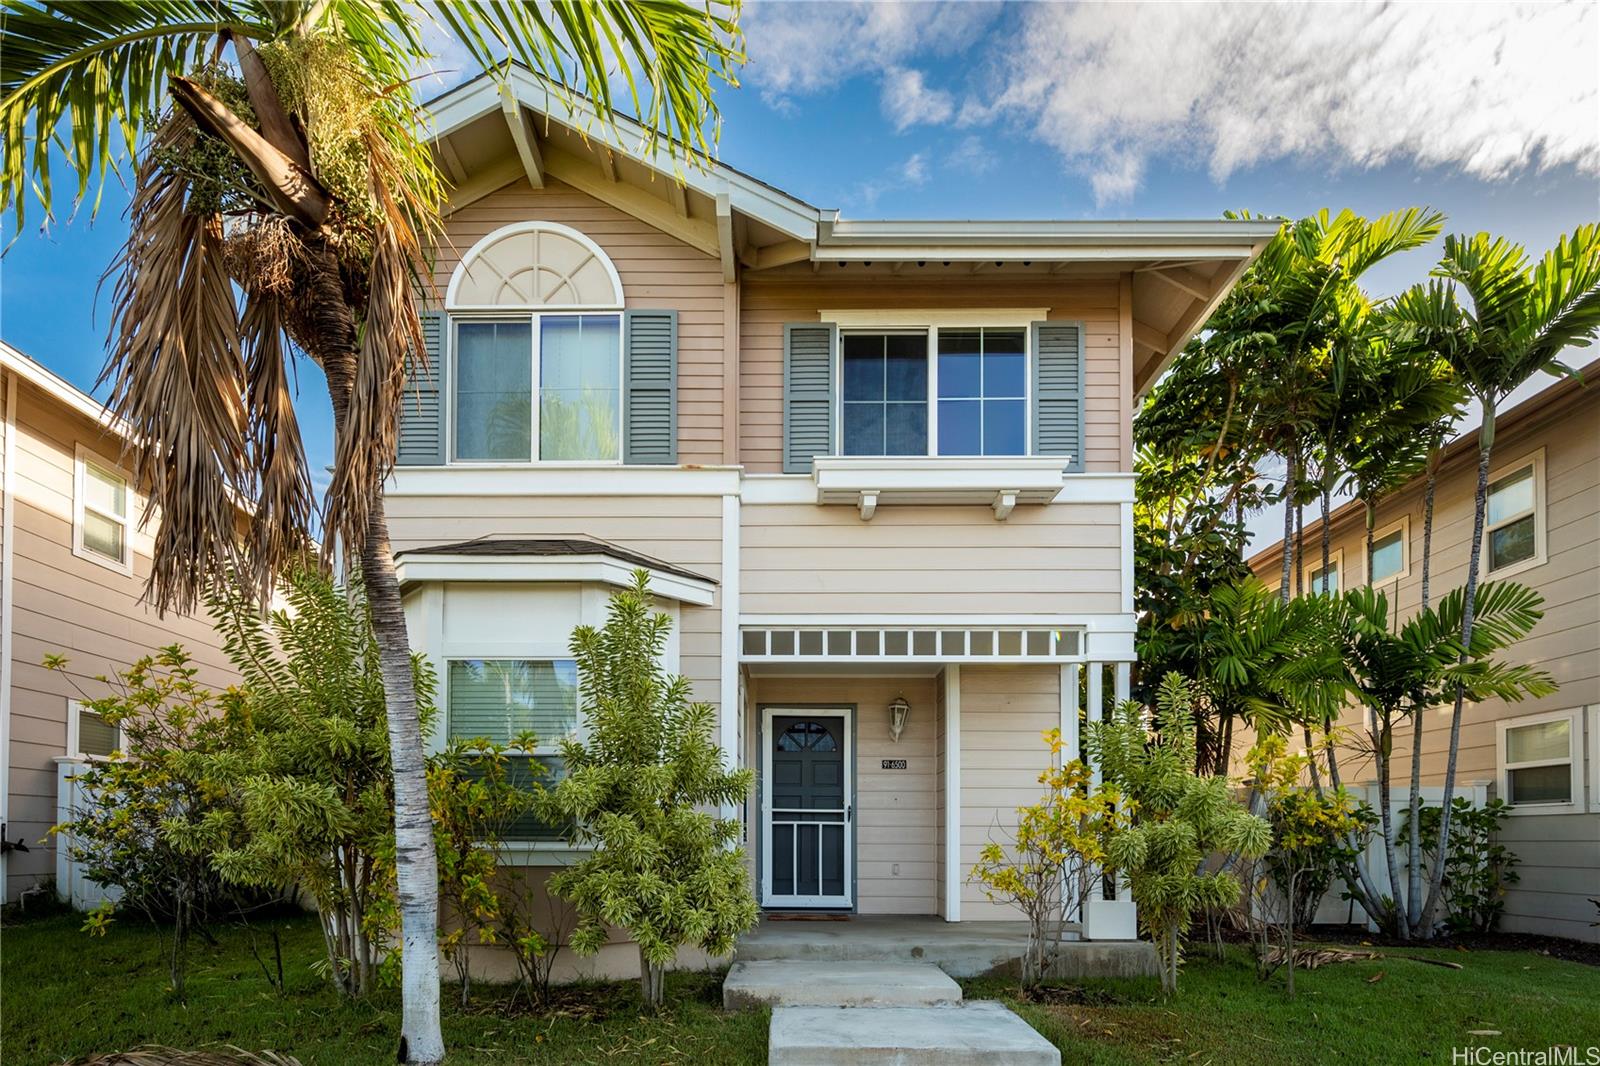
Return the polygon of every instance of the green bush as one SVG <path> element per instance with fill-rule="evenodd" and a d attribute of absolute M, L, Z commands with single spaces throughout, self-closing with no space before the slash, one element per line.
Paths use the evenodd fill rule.
<path fill-rule="evenodd" d="M 1520 862 L 1517 856 L 1494 839 L 1511 806 L 1499 799 L 1490 799 L 1483 807 L 1474 806 L 1466 797 L 1456 796 L 1452 803 L 1450 842 L 1443 874 L 1441 898 L 1445 907 L 1444 924 L 1453 933 L 1480 933 L 1494 931 L 1504 910 L 1505 888 L 1521 879 L 1515 868 Z M 1437 860 L 1437 845 L 1441 808 L 1433 806 L 1420 809 L 1424 861 L 1430 869 Z M 1400 843 L 1409 843 L 1411 830 L 1409 811 L 1403 819 L 1399 835 Z"/>

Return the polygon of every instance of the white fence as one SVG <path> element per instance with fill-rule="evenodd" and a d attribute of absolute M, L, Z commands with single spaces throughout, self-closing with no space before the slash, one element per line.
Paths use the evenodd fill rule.
<path fill-rule="evenodd" d="M 88 879 L 81 864 L 74 862 L 71 856 L 71 841 L 63 832 L 55 838 L 56 878 L 58 896 L 77 910 L 88 911 L 108 900 L 114 902 L 121 897 L 121 890 L 115 887 L 107 888 Z M 92 803 L 92 795 L 75 777 L 88 766 L 84 760 L 72 757 L 56 757 L 57 789 L 56 824 L 63 824 L 74 819 L 77 813 Z"/>

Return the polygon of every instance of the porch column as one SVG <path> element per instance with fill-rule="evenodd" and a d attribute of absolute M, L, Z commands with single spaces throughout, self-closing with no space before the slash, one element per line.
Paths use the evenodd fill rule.
<path fill-rule="evenodd" d="M 739 664 L 740 572 L 741 568 L 740 541 L 741 526 L 740 497 L 735 493 L 722 497 L 722 545 L 719 599 L 720 619 L 719 740 L 725 765 L 730 770 L 739 768 L 744 760 L 740 747 L 740 722 L 744 712 Z M 731 803 L 722 805 L 720 818 L 730 820 L 739 816 L 739 807 Z"/>
<path fill-rule="evenodd" d="M 1099 662 L 1086 663 L 1087 675 L 1087 721 L 1091 726 L 1103 720 L 1103 690 L 1104 664 Z M 1090 764 L 1091 788 L 1098 789 L 1102 782 L 1102 771 L 1097 761 Z"/>
<path fill-rule="evenodd" d="M 961 794 L 960 665 L 945 666 L 944 674 L 945 780 L 945 864 L 944 877 L 945 917 L 947 922 L 959 922 L 961 917 Z"/>

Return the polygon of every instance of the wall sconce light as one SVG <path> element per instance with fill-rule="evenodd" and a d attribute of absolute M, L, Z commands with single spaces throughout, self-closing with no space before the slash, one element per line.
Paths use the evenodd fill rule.
<path fill-rule="evenodd" d="M 908 701 L 900 694 L 889 704 L 890 720 L 890 730 L 892 740 L 897 743 L 901 737 L 910 708 Z"/>

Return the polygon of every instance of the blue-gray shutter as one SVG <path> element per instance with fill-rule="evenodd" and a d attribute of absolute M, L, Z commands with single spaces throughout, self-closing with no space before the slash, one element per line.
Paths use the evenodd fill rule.
<path fill-rule="evenodd" d="M 675 465 L 677 461 L 677 420 L 676 405 L 678 316 L 676 311 L 640 311 L 628 311 L 624 316 L 623 459 L 625 464 Z"/>
<path fill-rule="evenodd" d="M 832 455 L 835 430 L 834 375 L 837 326 L 829 323 L 785 324 L 784 331 L 784 411 L 783 468 L 786 473 L 811 473 L 813 457 Z"/>
<path fill-rule="evenodd" d="M 1065 468 L 1070 473 L 1084 470 L 1084 417 L 1083 329 L 1081 325 L 1055 322 L 1035 322 L 1031 326 L 1034 357 L 1033 448 L 1034 454 L 1068 456 Z"/>
<path fill-rule="evenodd" d="M 420 316 L 427 361 L 426 369 L 413 359 L 408 361 L 407 374 L 399 420 L 397 465 L 443 465 L 446 460 L 444 422 L 446 362 L 443 356 L 442 335 L 446 318 L 441 312 L 426 312 Z"/>

